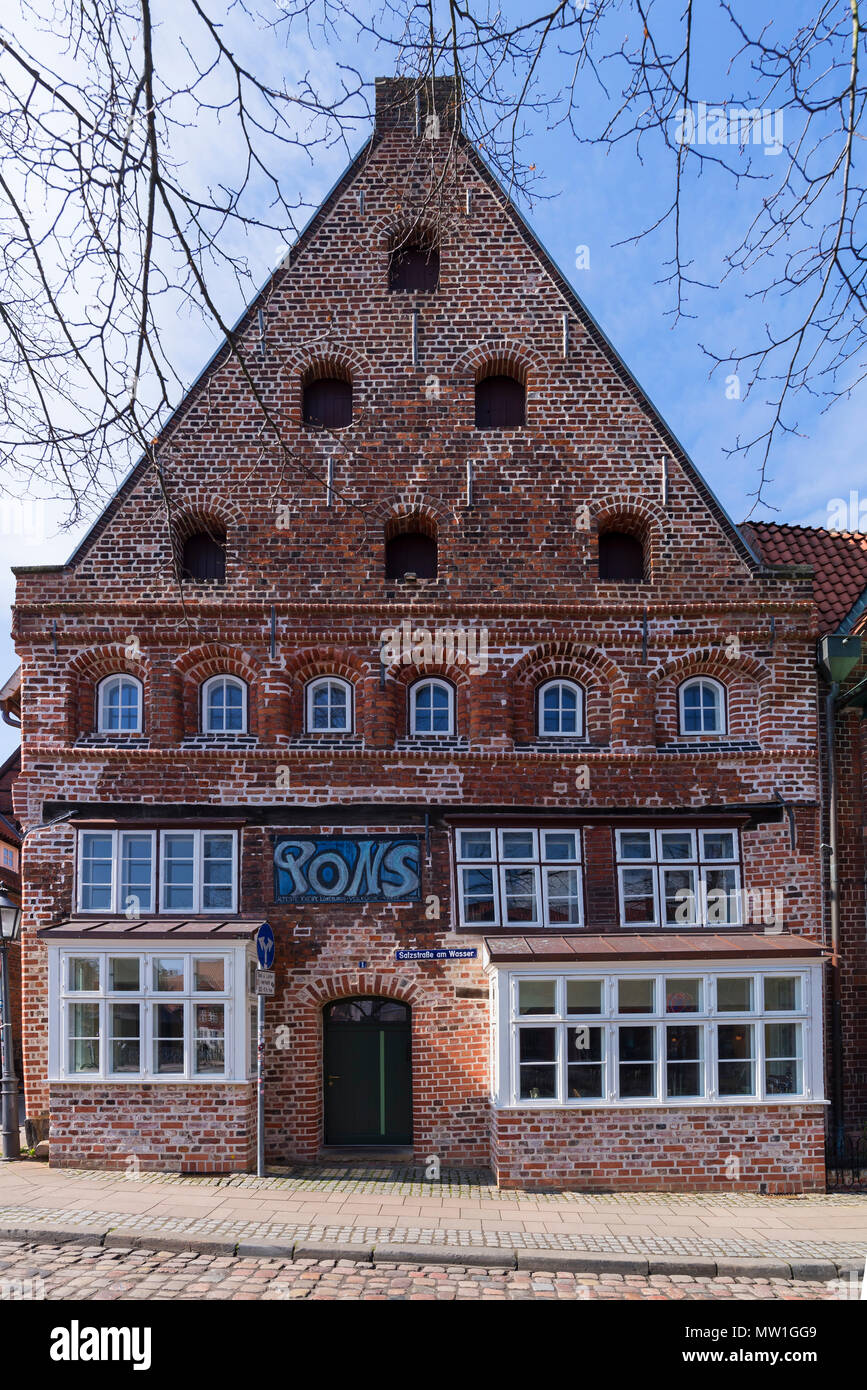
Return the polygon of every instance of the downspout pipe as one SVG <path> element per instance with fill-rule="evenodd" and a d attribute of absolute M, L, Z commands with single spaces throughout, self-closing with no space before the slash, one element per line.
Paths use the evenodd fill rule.
<path fill-rule="evenodd" d="M 832 1124 L 836 1150 L 841 1153 L 844 1139 L 843 1124 L 843 1053 L 842 1030 L 842 988 L 839 950 L 840 944 L 840 922 L 837 815 L 837 787 L 835 749 L 836 716 L 839 682 L 831 685 L 825 700 L 826 763 L 828 772 L 828 887 L 831 939 L 831 1052 Z"/>

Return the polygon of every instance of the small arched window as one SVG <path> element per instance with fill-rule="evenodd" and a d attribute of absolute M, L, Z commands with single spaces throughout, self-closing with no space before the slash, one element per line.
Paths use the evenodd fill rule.
<path fill-rule="evenodd" d="M 245 683 L 232 676 L 215 676 L 206 681 L 202 688 L 202 732 L 214 733 L 235 732 L 244 733 L 247 729 L 247 691 Z"/>
<path fill-rule="evenodd" d="M 305 424 L 333 429 L 347 426 L 352 423 L 353 403 L 353 390 L 351 382 L 333 377 L 320 377 L 307 383 L 303 389 L 303 420 Z"/>
<path fill-rule="evenodd" d="M 142 685 L 136 678 L 126 675 L 115 675 L 105 679 L 99 684 L 97 707 L 97 728 L 99 732 L 112 733 L 140 733 L 142 728 Z"/>
<path fill-rule="evenodd" d="M 687 680 L 681 685 L 679 695 L 680 719 L 680 732 L 684 734 L 722 734 L 726 732 L 726 711 L 725 688 L 719 681 L 706 677 Z"/>
<path fill-rule="evenodd" d="M 400 532 L 386 538 L 385 558 L 387 579 L 403 579 L 413 574 L 417 579 L 436 578 L 438 566 L 437 543 L 436 538 L 421 531 L 412 530 Z"/>
<path fill-rule="evenodd" d="M 584 699 L 582 687 L 571 680 L 557 680 L 547 682 L 541 686 L 538 693 L 537 724 L 538 735 L 545 737 L 579 737 L 583 733 L 584 715 Z"/>
<path fill-rule="evenodd" d="M 307 728 L 309 732 L 351 732 L 353 720 L 353 688 L 348 681 L 335 677 L 327 677 L 312 681 L 307 688 Z"/>
<path fill-rule="evenodd" d="M 409 291 L 432 292 L 438 288 L 440 261 L 439 250 L 435 245 L 421 241 L 417 241 L 394 247 L 390 252 L 389 265 L 389 290 L 394 291 Z"/>
<path fill-rule="evenodd" d="M 454 689 L 448 682 L 437 679 L 419 680 L 410 687 L 410 731 L 412 735 L 453 735 L 455 726 L 454 719 Z"/>
<path fill-rule="evenodd" d="M 496 429 L 521 427 L 525 425 L 526 413 L 526 392 L 524 384 L 512 376 L 499 374 L 486 376 L 475 384 L 475 424 L 478 429 Z"/>
<path fill-rule="evenodd" d="M 641 540 L 632 534 L 612 530 L 601 533 L 598 540 L 599 576 L 600 580 L 637 582 L 645 579 L 644 549 Z"/>
<path fill-rule="evenodd" d="M 216 580 L 224 583 L 226 557 L 224 533 L 212 529 L 196 531 L 184 539 L 182 554 L 182 578 L 189 581 Z"/>

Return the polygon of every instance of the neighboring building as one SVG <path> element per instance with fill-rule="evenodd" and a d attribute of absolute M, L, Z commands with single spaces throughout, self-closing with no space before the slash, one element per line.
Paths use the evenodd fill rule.
<path fill-rule="evenodd" d="M 848 677 L 834 724 L 834 736 L 839 875 L 841 1062 L 831 1071 L 839 1077 L 842 1094 L 837 1107 L 845 1137 L 863 1139 L 867 1132 L 867 860 L 864 843 L 867 832 L 867 724 L 863 713 L 867 692 L 859 687 L 867 676 L 867 642 L 863 641 L 863 658 Z M 768 562 L 812 567 L 820 636 L 864 636 L 867 628 L 867 534 L 769 523 L 750 523 L 741 528 Z M 827 681 L 819 681 L 820 746 L 826 759 Z M 827 776 L 824 783 L 823 843 L 828 844 Z M 831 941 L 830 913 L 825 907 L 825 940 Z"/>
<path fill-rule="evenodd" d="M 380 81 L 375 131 L 238 326 L 256 390 L 289 442 L 270 448 L 242 371 L 219 351 L 158 440 L 174 511 L 170 540 L 152 465 L 142 461 L 65 566 L 19 569 L 14 631 L 22 665 L 23 741 L 15 810 L 27 828 L 24 958 L 27 1114 L 51 1119 L 51 1163 L 217 1171 L 250 1167 L 254 1151 L 252 938 L 265 917 L 276 935 L 276 995 L 267 1003 L 267 1159 L 312 1160 L 324 1147 L 403 1151 L 451 1165 L 492 1165 L 503 1186 L 807 1191 L 824 1185 L 823 948 L 813 597 L 806 571 L 766 565 L 727 517 L 659 415 L 470 146 L 453 132 L 452 83 L 437 81 L 437 123 L 427 117 L 428 87 Z M 445 171 L 435 218 L 427 196 Z M 181 604 L 172 555 L 185 575 Z"/>
<path fill-rule="evenodd" d="M 20 863 L 21 851 L 21 838 L 20 827 L 14 816 L 12 789 L 20 768 L 20 749 L 16 749 L 0 766 L 0 891 L 8 890 L 12 897 L 20 899 L 21 889 Z M 10 1002 L 15 1070 L 20 1081 L 22 1075 L 22 1051 L 20 961 L 20 947 L 16 942 L 9 949 Z M 0 717 L 14 727 L 20 723 L 20 679 L 17 671 L 0 689 Z"/>

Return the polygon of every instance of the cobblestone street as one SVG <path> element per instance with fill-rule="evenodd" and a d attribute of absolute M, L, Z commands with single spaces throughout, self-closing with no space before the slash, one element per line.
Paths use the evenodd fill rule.
<path fill-rule="evenodd" d="M 76 1242 L 56 1246 L 5 1241 L 0 1244 L 0 1300 L 34 1299 L 87 1301 L 146 1300 L 412 1300 L 831 1300 L 853 1295 L 842 1283 L 814 1283 L 779 1279 L 699 1278 L 688 1276 L 589 1275 L 562 1271 L 527 1271 L 469 1267 L 401 1264 L 375 1266 L 348 1261 L 241 1258 L 161 1251 L 108 1249 Z"/>

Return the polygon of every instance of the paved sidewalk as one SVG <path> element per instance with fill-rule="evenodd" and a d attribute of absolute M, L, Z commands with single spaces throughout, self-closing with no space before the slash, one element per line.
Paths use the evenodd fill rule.
<path fill-rule="evenodd" d="M 133 1245 L 229 1254 L 350 1257 L 361 1262 L 405 1258 L 440 1262 L 459 1251 L 461 1262 L 524 1265 L 543 1256 L 572 1268 L 611 1269 L 632 1273 L 681 1272 L 730 1275 L 749 1272 L 773 1277 L 832 1279 L 843 1269 L 863 1268 L 867 1252 L 867 1193 L 772 1198 L 745 1194 L 708 1195 L 548 1193 L 498 1190 L 486 1173 L 444 1172 L 441 1182 L 424 1181 L 421 1169 L 329 1166 L 280 1170 L 263 1179 L 247 1175 L 219 1177 L 49 1169 L 45 1164 L 28 1161 L 0 1166 L 0 1237 L 47 1241 L 91 1239 L 104 1247 Z"/>

